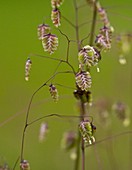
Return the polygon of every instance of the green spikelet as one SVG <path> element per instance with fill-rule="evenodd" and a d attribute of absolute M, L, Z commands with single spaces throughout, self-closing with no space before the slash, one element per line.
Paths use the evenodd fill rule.
<path fill-rule="evenodd" d="M 30 166 L 27 160 L 22 160 L 20 164 L 20 169 L 23 170 L 30 170 Z"/>
<path fill-rule="evenodd" d="M 53 97 L 54 102 L 57 102 L 59 97 L 58 92 L 58 91 L 54 85 L 52 83 L 49 87 L 49 89 L 52 99 Z"/>
<path fill-rule="evenodd" d="M 56 35 L 50 34 L 46 34 L 48 35 L 44 35 L 42 39 L 42 44 L 44 51 L 46 51 L 50 53 L 50 54 L 54 53 L 55 50 L 57 50 L 58 42 L 58 37 Z"/>
<path fill-rule="evenodd" d="M 95 142 L 95 139 L 93 135 L 96 129 L 96 127 L 91 123 L 87 120 L 83 121 L 81 121 L 79 125 L 79 129 L 83 139 L 85 142 L 85 143 L 92 144 Z"/>
<path fill-rule="evenodd" d="M 60 9 L 55 8 L 57 9 L 53 9 L 51 13 L 51 19 L 55 27 L 58 27 L 62 24 L 60 22 L 61 14 L 59 10 Z"/>
<path fill-rule="evenodd" d="M 101 59 L 100 52 L 95 48 L 88 45 L 84 46 L 79 52 L 78 55 L 79 65 L 80 63 L 81 67 L 86 66 L 90 67 L 98 64 L 99 60 Z"/>
<path fill-rule="evenodd" d="M 116 39 L 117 46 L 119 55 L 119 63 L 122 64 L 126 64 L 127 63 L 126 56 L 130 53 L 131 47 L 130 42 L 129 35 L 126 36 L 118 35 Z"/>
<path fill-rule="evenodd" d="M 89 89 L 90 87 L 91 89 L 91 82 L 92 84 L 90 73 L 85 71 L 81 71 L 77 73 L 75 78 L 76 80 L 76 82 L 78 86 L 81 90 L 88 91 Z"/>
<path fill-rule="evenodd" d="M 92 95 L 91 91 L 87 90 L 89 91 L 82 91 L 79 87 L 76 91 L 75 89 L 73 93 L 74 95 L 74 97 L 78 100 L 80 100 L 84 103 L 88 103 L 91 107 L 92 105 Z"/>
<path fill-rule="evenodd" d="M 41 40 L 42 40 L 43 36 L 50 33 L 51 29 L 49 25 L 45 24 L 40 24 L 38 27 L 38 39 Z"/>

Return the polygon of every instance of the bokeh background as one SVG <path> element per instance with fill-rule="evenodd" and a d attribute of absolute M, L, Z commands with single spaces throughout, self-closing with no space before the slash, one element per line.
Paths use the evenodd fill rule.
<path fill-rule="evenodd" d="M 65 58 L 66 54 L 67 43 L 65 39 L 53 26 L 50 20 L 51 7 L 50 0 L 32 0 L 24 1 L 8 0 L 2 1 L 0 1 L 0 76 L 0 107 L 0 158 L 2 163 L 6 162 L 11 169 L 20 154 L 22 132 L 24 125 L 26 112 L 30 98 L 34 91 L 48 79 L 53 73 L 58 63 L 54 61 L 34 56 L 31 59 L 33 63 L 29 82 L 25 82 L 25 62 L 30 54 L 49 55 L 43 51 L 41 43 L 38 39 L 37 34 L 37 26 L 44 21 L 53 27 L 52 32 L 58 35 L 60 44 L 58 51 L 53 54 L 53 58 Z M 100 121 L 98 109 L 91 109 L 90 113 L 93 117 L 97 129 L 96 136 L 97 141 L 113 135 L 131 130 L 132 126 L 124 127 L 121 121 L 111 111 L 112 104 L 118 101 L 123 101 L 132 111 L 132 62 L 131 53 L 126 56 L 127 61 L 127 65 L 120 65 L 118 59 L 118 48 L 113 40 L 113 46 L 111 51 L 107 53 L 103 53 L 102 59 L 99 65 L 100 69 L 100 73 L 96 73 L 96 68 L 93 68 L 91 73 L 93 81 L 92 90 L 94 102 L 98 101 L 99 106 L 104 104 L 109 113 L 107 126 L 104 121 Z M 27 129 L 24 153 L 25 157 L 29 162 L 32 170 L 42 170 L 46 169 L 53 170 L 62 170 L 73 169 L 74 165 L 74 161 L 70 159 L 69 153 L 61 149 L 61 140 L 64 132 L 68 130 L 76 130 L 78 125 L 77 120 L 70 120 L 54 118 L 49 118 L 38 122 Z M 86 158 L 86 168 L 94 170 L 103 169 L 112 170 L 110 169 L 130 170 L 132 166 L 131 160 L 132 144 L 132 139 L 131 132 L 110 140 L 105 141 L 87 149 Z M 30 112 L 30 121 L 47 114 L 54 113 L 65 115 L 79 115 L 77 102 L 73 95 L 73 88 L 58 87 L 60 99 L 57 104 L 53 102 L 49 94 L 48 87 L 43 87 L 34 98 Z M 112 25 L 115 29 L 115 34 L 122 33 L 132 33 L 132 0 L 106 0 L 100 0 L 101 4 L 107 9 L 108 15 Z M 91 9 L 87 6 L 79 10 L 79 23 L 90 21 L 80 29 L 81 39 L 89 33 L 91 22 Z M 75 22 L 73 0 L 66 0 L 61 8 L 62 15 L 68 18 L 71 22 Z M 56 77 L 55 82 L 66 86 L 75 87 L 73 76 L 65 74 Z M 38 138 L 40 125 L 42 121 L 49 123 L 49 132 L 45 141 L 41 144 Z M 71 39 L 75 39 L 75 33 L 73 28 L 62 18 L 62 25 L 61 30 Z M 77 68 L 77 48 L 75 43 L 71 43 L 70 58 L 72 64 Z M 61 70 L 70 70 L 65 64 L 58 69 Z M 86 1 L 78 0 L 78 4 L 84 4 Z M 101 27 L 99 21 L 97 27 Z M 19 162 L 16 168 L 19 169 Z M 87 44 L 87 39 L 84 43 Z"/>

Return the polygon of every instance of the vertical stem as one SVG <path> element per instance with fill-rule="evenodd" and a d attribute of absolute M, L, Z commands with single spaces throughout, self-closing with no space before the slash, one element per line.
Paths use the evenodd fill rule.
<path fill-rule="evenodd" d="M 77 143 L 76 147 L 77 145 L 76 149 L 76 153 L 77 157 L 75 161 L 74 170 L 78 170 L 79 168 L 80 152 L 80 147 L 81 139 L 81 135 L 79 131 L 78 132 L 78 138 Z"/>
<path fill-rule="evenodd" d="M 77 151 L 76 149 L 77 158 L 76 158 L 74 170 L 78 170 L 79 169 L 79 165 L 80 151 L 80 144 L 81 144 L 82 158 L 82 170 L 85 170 L 85 152 L 84 141 L 80 134 L 80 132 L 78 132 L 78 135 L 77 148 L 76 147 Z M 85 112 L 85 106 L 83 102 L 81 100 L 80 102 L 80 114 L 81 118 L 80 121 L 83 121 L 84 120 Z"/>
<path fill-rule="evenodd" d="M 82 152 L 82 170 L 85 170 L 85 151 L 84 144 L 84 140 L 82 138 L 82 148 L 81 146 Z"/>
<path fill-rule="evenodd" d="M 78 10 L 76 0 L 73 0 L 75 9 L 75 29 L 76 35 L 77 45 L 78 53 L 80 49 L 79 34 L 78 19 Z M 74 170 L 78 170 L 79 168 L 80 153 L 80 147 L 81 139 L 81 135 L 79 131 L 78 132 L 78 137 L 76 149 L 76 153 L 77 157 L 75 163 Z"/>
<path fill-rule="evenodd" d="M 81 142 L 82 147 L 81 145 L 82 155 L 82 170 L 85 170 L 85 152 L 84 141 L 82 137 L 82 144 Z M 81 120 L 84 120 L 85 112 L 85 106 L 83 102 L 81 100 L 81 113 L 80 111 L 81 115 L 82 116 L 83 116 Z"/>
<path fill-rule="evenodd" d="M 94 4 L 93 5 L 93 15 L 91 28 L 90 35 L 90 39 L 89 44 L 92 45 L 93 45 L 94 36 L 96 23 L 97 13 L 97 7 L 96 6 L 97 0 L 95 0 Z"/>
<path fill-rule="evenodd" d="M 76 0 L 73 0 L 75 9 L 75 31 L 76 33 L 77 47 L 79 53 L 81 47 L 80 47 L 79 32 L 78 17 L 78 9 L 77 5 Z M 76 148 L 76 153 L 77 157 L 75 161 L 74 170 L 78 170 L 79 168 L 80 153 L 80 146 L 82 138 L 80 133 L 78 130 L 78 138 Z M 83 147 L 82 152 L 82 156 L 83 160 L 82 165 L 82 170 L 84 170 L 84 162 L 85 158 L 84 153 L 83 141 L 82 144 L 82 149 Z M 85 110 L 82 108 L 82 104 L 81 103 L 80 112 L 81 117 L 83 114 L 82 115 L 82 110 Z"/>
<path fill-rule="evenodd" d="M 128 62 L 130 65 L 129 70 L 130 68 L 130 87 L 129 92 L 130 96 L 129 94 L 130 98 L 129 97 L 130 102 L 129 100 L 130 109 L 132 110 L 132 98 L 131 93 L 132 95 L 132 90 L 131 85 L 132 87 L 132 63 L 131 65 L 132 61 L 132 60 L 130 56 L 129 55 L 130 58 Z M 129 155 L 130 159 L 129 157 L 130 163 L 129 167 L 131 170 L 132 164 L 132 160 L 131 162 L 132 154 L 132 137 L 130 133 L 129 138 L 129 144 L 130 142 L 129 147 Z M 131 115 L 129 119 L 131 120 L 132 116 Z M 130 125 L 130 129 L 131 131 L 131 127 Z"/>
<path fill-rule="evenodd" d="M 81 47 L 80 46 L 79 34 L 79 30 L 78 17 L 78 9 L 77 5 L 76 0 L 74 0 L 75 14 L 75 25 L 76 33 L 76 37 L 78 49 L 79 52 L 80 50 Z"/>

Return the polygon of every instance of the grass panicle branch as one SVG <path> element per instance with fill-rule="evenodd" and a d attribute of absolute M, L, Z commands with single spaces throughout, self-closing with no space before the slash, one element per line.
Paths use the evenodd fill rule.
<path fill-rule="evenodd" d="M 23 131 L 22 132 L 21 149 L 20 153 L 21 169 L 24 170 L 25 165 L 28 166 L 27 170 L 29 170 L 29 164 L 28 161 L 24 160 L 24 152 L 25 138 L 26 132 L 28 127 L 44 119 L 55 117 L 63 119 L 77 119 L 78 125 L 77 134 L 77 138 L 75 148 L 76 156 L 73 169 L 75 170 L 79 170 L 80 164 L 81 161 L 81 170 L 86 170 L 86 160 L 85 156 L 86 148 L 96 145 L 105 141 L 114 139 L 114 138 L 118 137 L 132 133 L 132 131 L 128 131 L 121 133 L 96 141 L 93 135 L 96 129 L 96 128 L 93 124 L 93 116 L 89 116 L 89 107 L 86 107 L 86 105 L 91 106 L 92 104 L 92 98 L 91 85 L 92 83 L 91 68 L 98 65 L 98 63 L 101 59 L 101 53 L 104 49 L 104 51 L 110 50 L 111 44 L 112 34 L 114 30 L 109 21 L 106 12 L 104 8 L 102 8 L 98 0 L 87 0 L 85 4 L 79 4 L 77 0 L 72 1 L 74 7 L 75 17 L 75 21 L 73 22 L 66 17 L 61 14 L 60 7 L 64 0 L 51 0 L 51 5 L 52 9 L 51 14 L 51 19 L 54 26 L 58 31 L 66 40 L 66 53 L 64 58 L 57 58 L 49 56 L 37 54 L 30 54 L 29 57 L 38 57 L 58 62 L 57 66 L 49 79 L 44 82 L 32 95 L 29 102 L 26 114 Z M 44 86 L 48 86 L 51 97 L 56 103 L 58 100 L 58 91 L 56 87 L 57 85 L 63 87 L 70 89 L 74 89 L 74 97 L 78 100 L 79 106 L 79 116 L 63 115 L 55 113 L 48 114 L 41 117 L 38 117 L 31 121 L 30 121 L 29 117 L 32 104 L 34 99 L 36 95 Z M 40 24 L 38 27 L 38 39 L 42 41 L 42 44 L 44 51 L 49 53 L 50 55 L 56 51 L 59 45 L 58 36 L 54 34 L 51 34 L 51 27 L 47 24 Z M 74 88 L 67 86 L 61 84 L 55 81 L 56 76 L 60 74 L 72 74 L 74 78 L 73 80 Z M 61 18 L 63 18 L 70 26 L 74 28 L 75 40 L 70 39 L 59 27 L 61 26 Z M 86 6 L 90 6 L 92 10 L 92 18 L 90 21 L 82 22 L 80 25 L 80 9 L 85 9 Z M 78 67 L 76 72 L 76 70 L 73 63 L 70 62 L 70 58 L 71 42 L 76 43 L 78 59 L 77 57 Z M 81 32 L 80 28 L 88 23 L 91 23 L 89 34 L 88 32 L 81 40 Z M 28 58 L 25 69 L 25 79 L 28 80 L 29 78 L 29 73 L 31 66 L 32 62 Z M 99 34 L 95 37 L 96 28 L 97 20 L 97 13 L 99 16 L 102 23 L 103 21 L 103 27 L 99 29 Z M 68 66 L 69 70 L 63 71 L 59 71 L 60 66 L 64 63 Z M 14 170 L 18 161 L 18 159 L 14 166 Z M 85 43 L 84 41 L 88 39 L 89 42 Z M 92 169 L 89 166 L 88 169 Z"/>

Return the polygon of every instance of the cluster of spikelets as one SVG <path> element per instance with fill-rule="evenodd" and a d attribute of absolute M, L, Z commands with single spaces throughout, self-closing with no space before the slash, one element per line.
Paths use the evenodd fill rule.
<path fill-rule="evenodd" d="M 97 50 L 98 49 L 89 45 L 84 46 L 79 52 L 78 55 L 79 67 L 79 71 L 76 75 L 76 78 L 75 76 L 77 86 L 83 91 L 84 91 L 88 92 L 91 87 L 92 82 L 90 73 L 90 69 L 92 66 L 96 66 L 100 60 L 101 58 L 100 52 Z"/>
<path fill-rule="evenodd" d="M 38 27 L 38 39 L 42 41 L 42 44 L 44 51 L 51 53 L 50 54 L 54 53 L 55 50 L 57 50 L 58 44 L 58 37 L 56 35 L 52 34 L 51 33 L 51 29 L 49 25 L 45 24 L 40 24 Z M 25 80 L 28 81 L 29 79 L 30 72 L 32 63 L 33 62 L 29 59 L 31 58 L 28 58 L 25 65 Z"/>
<path fill-rule="evenodd" d="M 84 91 L 88 92 L 91 87 L 92 82 L 90 72 L 90 68 L 93 66 L 99 65 L 98 64 L 101 59 L 101 55 L 100 54 L 102 50 L 106 51 L 110 49 L 111 47 L 111 43 L 113 28 L 110 24 L 107 14 L 104 8 L 101 7 L 100 3 L 93 0 L 88 0 L 87 2 L 91 5 L 89 6 L 93 6 L 95 5 L 98 14 L 102 23 L 103 23 L 103 27 L 100 29 L 99 33 L 96 37 L 95 42 L 95 46 L 85 45 L 87 46 L 82 47 L 78 54 L 79 68 L 79 72 L 77 73 L 75 78 L 76 80 L 77 87 L 78 87 L 83 91 Z M 99 67 L 98 70 L 96 71 L 99 71 Z"/>
<path fill-rule="evenodd" d="M 100 18 L 102 23 L 103 23 L 103 27 L 100 29 L 99 33 L 96 37 L 94 46 L 89 45 L 85 45 L 85 46 L 81 48 L 78 54 L 79 67 L 79 71 L 77 73 L 75 77 L 76 80 L 77 90 L 74 91 L 74 96 L 78 99 L 82 101 L 83 103 L 87 103 L 92 104 L 92 99 L 90 90 L 92 82 L 90 72 L 91 67 L 96 66 L 97 66 L 99 62 L 101 59 L 101 54 L 100 54 L 102 50 L 106 51 L 110 49 L 111 47 L 111 42 L 113 30 L 113 27 L 111 26 L 107 16 L 106 10 L 101 7 L 100 3 L 93 0 L 89 0 L 87 1 L 90 5 L 91 6 L 96 6 L 97 12 Z M 96 129 L 96 128 L 90 121 L 86 120 L 80 122 L 79 127 L 80 132 L 85 143 L 89 144 L 93 144 L 95 141 L 94 133 Z M 96 70 L 99 71 L 99 70 L 100 69 Z"/>
<path fill-rule="evenodd" d="M 55 50 L 57 50 L 58 42 L 58 37 L 55 35 L 51 33 L 51 29 L 49 25 L 45 24 L 40 24 L 38 27 L 38 39 L 42 41 L 42 44 L 44 51 L 51 53 L 50 54 L 54 53 Z"/>
<path fill-rule="evenodd" d="M 112 34 L 113 30 L 112 27 L 110 27 L 104 26 L 104 27 L 100 29 L 99 33 L 96 37 L 96 38 L 95 42 L 97 47 L 99 48 L 97 49 L 104 50 L 105 51 L 110 49 L 111 47 Z"/>
<path fill-rule="evenodd" d="M 44 51 L 51 53 L 50 54 L 54 53 L 55 50 L 57 50 L 58 44 L 58 37 L 54 34 L 51 33 L 51 29 L 49 25 L 45 24 L 40 24 L 38 27 L 38 39 L 42 41 L 42 44 Z M 59 27 L 61 25 L 60 21 L 61 15 L 59 7 L 62 5 L 63 1 L 64 0 L 51 0 L 52 11 L 51 14 L 51 19 L 55 27 Z"/>
<path fill-rule="evenodd" d="M 84 46 L 79 52 L 78 55 L 79 67 L 79 71 L 76 75 L 76 78 L 75 76 L 77 86 L 83 91 L 86 91 L 87 92 L 91 86 L 92 82 L 91 80 L 91 76 L 89 70 L 90 67 L 96 65 L 100 59 L 100 53 L 94 48 L 88 45 Z"/>
<path fill-rule="evenodd" d="M 47 24 L 43 24 L 45 23 L 41 24 L 40 24 L 37 29 L 38 39 L 42 41 L 42 44 L 44 51 L 49 53 L 50 54 L 54 53 L 57 49 L 58 45 L 58 37 L 54 34 L 51 33 L 51 27 Z M 60 12 L 59 7 L 62 5 L 63 1 L 64 0 L 51 0 L 52 11 L 51 15 L 51 19 L 55 27 L 61 26 L 60 25 Z M 30 72 L 32 63 L 30 59 L 28 58 L 25 65 L 25 80 L 28 81 L 29 79 Z"/>
<path fill-rule="evenodd" d="M 88 120 L 84 120 L 80 122 L 79 125 L 79 130 L 85 143 L 88 144 L 93 144 L 95 141 L 94 132 L 96 131 L 96 127 L 93 124 L 93 123 Z M 66 150 L 70 150 L 74 148 L 77 142 L 77 135 L 76 133 L 72 131 L 67 131 L 69 132 L 64 133 L 64 135 L 61 142 L 62 148 Z"/>
<path fill-rule="evenodd" d="M 98 15 L 102 23 L 103 23 L 103 27 L 100 29 L 99 33 L 96 38 L 95 43 L 98 49 L 100 50 L 104 50 L 106 51 L 110 49 L 111 48 L 111 44 L 112 34 L 114 30 L 109 21 L 106 10 L 102 7 L 99 1 L 91 0 L 87 0 L 87 2 L 88 2 L 90 6 L 95 6 L 97 10 Z"/>
<path fill-rule="evenodd" d="M 111 25 L 108 18 L 107 14 L 105 10 L 100 4 L 99 2 L 96 2 L 96 6 L 98 14 L 102 23 L 103 23 L 103 27 L 100 29 L 99 33 L 96 38 L 95 42 L 97 47 L 101 50 L 105 50 L 106 51 L 110 49 L 111 48 L 111 44 L 112 34 L 114 32 L 114 28 Z"/>
<path fill-rule="evenodd" d="M 64 0 L 51 0 L 52 11 L 51 12 L 51 19 L 55 27 L 59 27 L 61 24 L 60 20 L 61 18 L 61 13 L 59 7 L 62 5 L 63 1 Z"/>

